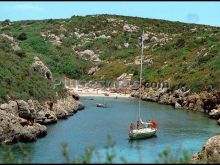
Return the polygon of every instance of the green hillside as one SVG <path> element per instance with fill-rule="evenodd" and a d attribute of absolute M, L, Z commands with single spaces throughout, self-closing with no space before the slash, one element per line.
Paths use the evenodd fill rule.
<path fill-rule="evenodd" d="M 54 91 L 49 81 L 42 78 L 37 72 L 30 73 L 29 69 L 34 57 L 37 56 L 51 69 L 54 77 L 62 77 L 66 76 L 73 79 L 115 79 L 125 72 L 134 74 L 133 80 L 138 79 L 139 69 L 139 65 L 134 63 L 141 55 L 140 39 L 143 30 L 148 36 L 146 36 L 144 53 L 145 59 L 143 75 L 146 80 L 153 81 L 170 80 L 172 86 L 178 85 L 185 86 L 197 92 L 204 90 L 211 91 L 220 87 L 220 28 L 203 25 L 189 24 L 152 19 L 112 15 L 94 15 L 90 16 L 74 16 L 69 19 L 32 20 L 11 22 L 8 19 L 0 23 L 0 101 L 5 101 L 8 97 L 26 99 L 30 97 L 41 100 L 50 99 L 55 99 L 55 92 L 58 91 L 61 95 L 62 91 L 61 86 Z M 94 64 L 93 60 L 82 58 L 79 54 L 86 50 L 90 50 L 102 61 L 98 64 Z M 101 68 L 92 75 L 88 75 L 88 71 L 95 66 Z M 133 26 L 133 31 L 125 30 L 125 25 Z M 5 35 L 13 37 L 14 43 L 11 42 Z M 21 49 L 18 50 L 12 47 L 17 44 Z"/>

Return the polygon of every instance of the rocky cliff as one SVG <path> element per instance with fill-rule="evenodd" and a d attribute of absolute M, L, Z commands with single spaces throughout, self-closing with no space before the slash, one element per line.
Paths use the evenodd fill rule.
<path fill-rule="evenodd" d="M 205 164 L 216 164 L 220 163 L 220 135 L 218 135 L 213 137 L 212 137 L 209 139 L 207 141 L 204 145 L 201 151 L 193 155 L 191 160 L 190 163 Z"/>

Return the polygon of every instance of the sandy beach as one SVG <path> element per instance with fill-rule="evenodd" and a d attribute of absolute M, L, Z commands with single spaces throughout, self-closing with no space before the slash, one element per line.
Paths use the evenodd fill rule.
<path fill-rule="evenodd" d="M 80 95 L 78 96 L 99 96 L 114 97 L 126 97 L 126 98 L 130 97 L 130 94 L 113 93 L 112 93 L 109 91 L 100 89 L 86 88 L 73 88 L 74 91 L 78 94 Z"/>

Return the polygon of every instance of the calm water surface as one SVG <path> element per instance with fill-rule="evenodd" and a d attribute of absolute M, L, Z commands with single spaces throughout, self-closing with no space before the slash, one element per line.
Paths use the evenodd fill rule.
<path fill-rule="evenodd" d="M 92 97 L 82 97 L 81 102 L 86 106 L 85 110 L 79 112 L 66 120 L 61 120 L 56 124 L 48 126 L 48 135 L 44 138 L 39 139 L 33 143 L 25 144 L 29 148 L 32 159 L 32 162 L 41 163 L 58 163 L 63 162 L 62 150 L 61 143 L 67 143 L 69 154 L 72 159 L 83 154 L 85 148 L 89 145 L 93 145 L 100 154 L 101 155 L 105 155 L 106 151 L 104 147 L 107 142 L 107 135 L 111 135 L 112 139 L 116 142 L 115 149 L 119 156 L 123 156 L 128 162 L 133 162 L 154 163 L 158 156 L 164 149 L 169 148 L 175 153 L 180 148 L 187 149 L 191 155 L 192 154 L 200 150 L 208 138 L 220 133 L 220 127 L 216 125 L 216 121 L 210 119 L 202 113 L 183 110 L 175 110 L 173 107 L 150 102 L 142 102 L 141 107 L 141 115 L 143 120 L 148 120 L 152 118 L 159 122 L 159 128 L 157 134 L 157 136 L 149 139 L 129 142 L 128 139 L 128 130 L 130 122 L 132 121 L 136 123 L 138 116 L 138 100 L 131 98 L 121 98 L 115 99 L 106 97 L 104 101 L 111 107 L 105 108 L 96 108 L 96 102 L 102 102 L 104 98 L 98 97 L 93 97 L 95 100 L 88 100 Z M 116 159 L 116 163 L 121 161 Z"/>

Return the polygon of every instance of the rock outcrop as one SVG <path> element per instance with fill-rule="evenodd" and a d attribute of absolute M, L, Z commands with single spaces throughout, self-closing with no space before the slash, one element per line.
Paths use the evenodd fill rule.
<path fill-rule="evenodd" d="M 130 24 L 126 24 L 123 26 L 123 30 L 127 32 L 137 32 L 139 28 L 138 26 Z"/>
<path fill-rule="evenodd" d="M 98 36 L 100 37 L 95 37 L 95 39 L 100 39 L 98 38 L 103 39 L 111 39 L 111 36 L 107 36 L 103 34 L 103 35 Z"/>
<path fill-rule="evenodd" d="M 219 135 L 212 137 L 209 139 L 208 140 L 204 145 L 202 149 L 203 150 L 193 155 L 190 163 L 196 163 L 200 164 L 198 163 L 205 164 L 216 163 L 220 163 L 220 135 Z"/>
<path fill-rule="evenodd" d="M 21 46 L 20 48 L 19 44 L 15 39 L 15 38 L 6 34 L 2 34 L 0 35 L 7 39 L 11 42 L 11 46 L 13 50 L 21 50 Z"/>
<path fill-rule="evenodd" d="M 36 100 L 28 100 L 27 102 L 23 100 L 9 101 L 9 103 L 5 103 L 0 106 L 0 142 L 8 143 L 23 142 L 28 142 L 35 141 L 38 137 L 47 135 L 47 129 L 45 125 L 51 124 L 52 123 L 56 123 L 58 119 L 65 119 L 69 116 L 73 115 L 79 110 L 84 109 L 84 106 L 71 95 L 68 95 L 66 98 L 58 100 L 56 103 L 49 101 L 45 103 L 40 103 Z"/>
<path fill-rule="evenodd" d="M 150 47 L 152 47 L 152 49 L 157 46 L 160 45 L 158 46 L 163 46 L 165 44 L 170 40 L 172 40 L 172 38 L 167 35 L 169 34 L 161 33 L 155 33 L 148 31 L 146 31 L 143 35 L 143 41 L 149 43 L 154 43 L 150 46 L 148 45 L 144 45 L 145 50 L 146 49 Z M 140 36 L 139 38 L 139 45 L 141 45 L 141 41 L 142 39 Z"/>
<path fill-rule="evenodd" d="M 101 69 L 99 68 L 98 67 L 98 66 L 94 67 L 92 67 L 88 72 L 89 76 L 90 75 L 96 74 L 94 73 L 98 71 L 99 70 Z"/>
<path fill-rule="evenodd" d="M 32 68 L 36 71 L 38 72 L 47 79 L 52 81 L 53 80 L 52 73 L 48 67 L 37 57 L 34 57 L 34 62 L 31 66 L 31 68 Z"/>
<path fill-rule="evenodd" d="M 85 51 L 77 52 L 77 54 L 78 54 L 80 58 L 91 61 L 92 62 L 96 65 L 99 65 L 101 61 L 99 58 L 99 55 L 94 53 L 94 51 L 90 50 L 83 50 Z"/>
<path fill-rule="evenodd" d="M 42 36 L 44 40 L 50 40 L 54 46 L 61 46 L 62 42 L 63 37 L 64 39 L 64 35 L 62 34 L 59 36 L 54 34 L 49 31 L 45 32 L 42 32 L 41 35 Z M 61 26 L 62 31 L 65 31 L 63 26 L 62 28 Z"/>
<path fill-rule="evenodd" d="M 32 114 L 34 117 L 34 121 L 41 124 L 46 125 L 53 123 L 56 123 L 57 121 L 57 117 L 55 113 L 56 112 L 53 112 L 45 103 L 44 105 L 40 104 L 37 100 L 28 100 L 29 108 L 34 110 L 32 110 L 33 113 Z"/>
<path fill-rule="evenodd" d="M 209 114 L 210 117 L 215 119 L 219 119 L 220 117 L 220 109 L 214 109 L 210 111 Z"/>
<path fill-rule="evenodd" d="M 38 138 L 37 137 L 45 136 L 47 134 L 47 130 L 46 126 L 41 125 L 37 123 L 32 123 L 27 120 L 24 119 L 13 115 L 13 114 L 5 112 L 6 111 L 0 110 L 0 142 L 9 143 L 24 142 L 29 142 L 34 141 Z"/>

